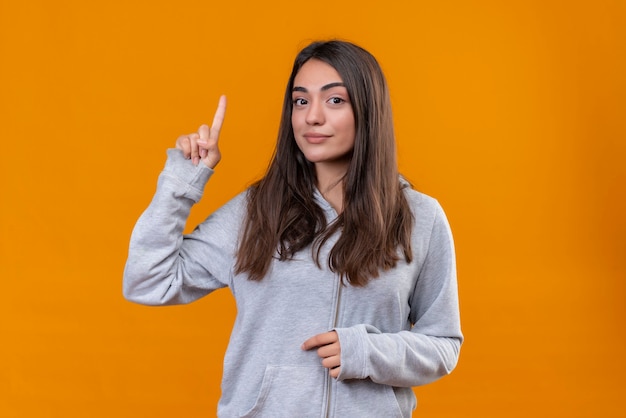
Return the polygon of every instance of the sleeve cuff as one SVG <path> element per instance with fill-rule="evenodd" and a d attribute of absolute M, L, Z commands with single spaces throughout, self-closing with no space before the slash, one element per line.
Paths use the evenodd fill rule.
<path fill-rule="evenodd" d="M 345 328 L 338 328 L 334 329 L 338 334 L 341 351 L 340 359 L 341 367 L 340 373 L 337 378 L 338 380 L 355 379 L 363 379 L 368 376 L 367 365 L 367 346 L 366 342 L 367 334 L 366 326 L 361 324 L 353 327 Z"/>
<path fill-rule="evenodd" d="M 162 175 L 174 179 L 176 183 L 176 193 L 189 198 L 196 202 L 198 202 L 202 196 L 206 183 L 215 171 L 201 162 L 196 166 L 189 160 L 184 157 L 182 151 L 175 148 L 167 149 L 167 160 Z"/>

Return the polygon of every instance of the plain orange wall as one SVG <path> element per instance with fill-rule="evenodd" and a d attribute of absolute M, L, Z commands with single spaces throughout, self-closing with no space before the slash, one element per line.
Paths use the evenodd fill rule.
<path fill-rule="evenodd" d="M 402 172 L 421 190 L 438 198 L 448 213 L 457 244 L 463 328 L 467 338 L 457 371 L 439 382 L 417 389 L 419 417 L 624 417 L 625 384 L 626 174 L 626 7 L 624 1 L 462 1 L 430 2 L 330 1 L 218 2 L 181 0 L 172 2 L 0 0 L 0 273 L 3 297 L 0 306 L 0 417 L 212 417 L 218 397 L 222 358 L 235 310 L 229 292 L 222 290 L 190 306 L 152 309 L 127 303 L 121 296 L 121 279 L 131 227 L 150 200 L 167 149 L 177 136 L 211 120 L 219 94 L 228 94 L 229 106 L 222 137 L 223 160 L 204 200 L 193 211 L 190 227 L 262 174 L 273 148 L 284 87 L 294 54 L 311 39 L 337 37 L 358 42 L 376 55 L 386 71 L 392 91 Z"/>

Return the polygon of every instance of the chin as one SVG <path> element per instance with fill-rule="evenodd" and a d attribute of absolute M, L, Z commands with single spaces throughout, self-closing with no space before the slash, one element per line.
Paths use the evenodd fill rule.
<path fill-rule="evenodd" d="M 312 163 L 320 163 L 329 162 L 333 161 L 333 159 L 326 156 L 314 155 L 310 155 L 304 154 L 306 160 Z"/>

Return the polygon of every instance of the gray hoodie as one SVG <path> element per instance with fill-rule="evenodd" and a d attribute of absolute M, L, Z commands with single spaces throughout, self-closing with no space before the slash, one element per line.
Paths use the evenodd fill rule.
<path fill-rule="evenodd" d="M 274 260 L 266 277 L 260 282 L 248 280 L 246 276 L 234 274 L 235 256 L 242 220 L 246 212 L 246 192 L 238 195 L 212 214 L 189 235 L 182 235 L 192 205 L 201 199 L 205 185 L 213 171 L 201 163 L 196 167 L 176 149 L 171 149 L 151 204 L 140 217 L 132 233 L 123 284 L 124 296 L 131 301 L 148 305 L 187 304 L 219 288 L 229 287 L 236 301 L 237 315 L 225 356 L 221 398 L 218 407 L 219 417 L 409 417 L 417 402 L 411 387 L 431 382 L 451 372 L 456 365 L 463 337 L 460 328 L 454 250 L 450 229 L 443 211 L 437 201 L 408 187 L 404 190 L 415 219 L 412 237 L 413 260 L 409 265 L 401 259 L 396 267 L 371 280 L 365 287 L 342 286 L 338 277 L 324 262 L 319 268 L 312 259 L 310 248 L 302 251 L 289 261 Z M 330 377 L 314 350 L 302 351 L 301 346 L 309 337 L 332 329 L 338 333 L 341 350 L 341 372 L 336 379 Z M 330 222 L 338 215 L 319 193 L 315 196 Z M 324 261 L 337 236 L 322 248 L 320 259 Z"/>

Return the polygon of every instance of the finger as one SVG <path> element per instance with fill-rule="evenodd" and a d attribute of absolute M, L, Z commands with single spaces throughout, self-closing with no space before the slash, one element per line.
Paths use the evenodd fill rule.
<path fill-rule="evenodd" d="M 318 348 L 317 353 L 320 358 L 326 358 L 338 355 L 341 353 L 340 346 L 337 342 L 330 344 L 322 346 Z"/>
<path fill-rule="evenodd" d="M 199 137 L 198 141 L 199 149 L 199 155 L 202 159 L 206 157 L 208 153 L 207 149 L 205 147 L 207 146 L 207 142 L 209 138 L 209 129 L 208 125 L 204 124 L 199 127 L 198 132 Z"/>
<path fill-rule="evenodd" d="M 198 130 L 199 140 L 201 143 L 205 143 L 208 141 L 209 137 L 209 129 L 208 125 L 204 124 L 200 126 Z"/>
<path fill-rule="evenodd" d="M 176 148 L 181 150 L 183 152 L 183 156 L 187 159 L 189 159 L 191 155 L 191 147 L 189 137 L 188 135 L 182 135 L 177 139 L 176 144 Z"/>
<path fill-rule="evenodd" d="M 329 370 L 329 373 L 331 377 L 336 378 L 338 377 L 341 371 L 341 367 L 339 366 L 334 368 L 333 368 Z"/>
<path fill-rule="evenodd" d="M 226 107 L 227 103 L 226 96 L 222 95 L 219 100 L 217 109 L 214 115 L 213 121 L 210 129 L 209 136 L 210 139 L 217 141 L 225 116 Z"/>
<path fill-rule="evenodd" d="M 305 350 L 309 350 L 309 349 L 333 343 L 333 342 L 338 341 L 337 333 L 334 331 L 324 333 L 315 335 L 307 340 L 302 344 L 302 349 Z"/>
<path fill-rule="evenodd" d="M 198 143 L 199 137 L 200 139 L 199 134 L 195 133 L 189 135 L 191 152 L 190 150 L 190 156 L 194 165 L 198 164 L 200 160 L 199 147 L 197 141 Z"/>
<path fill-rule="evenodd" d="M 334 357 L 329 357 L 322 360 L 322 366 L 329 369 L 333 369 L 339 366 L 340 366 L 340 356 L 332 356 Z"/>

